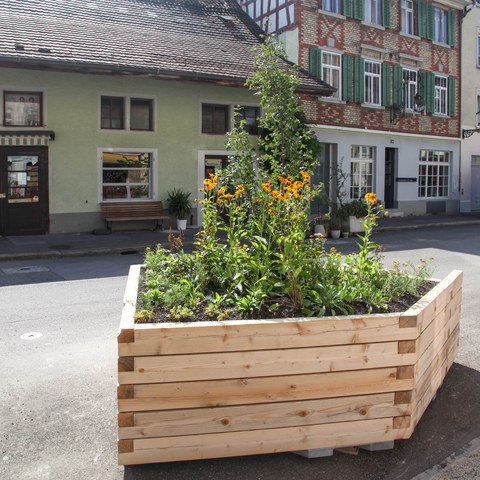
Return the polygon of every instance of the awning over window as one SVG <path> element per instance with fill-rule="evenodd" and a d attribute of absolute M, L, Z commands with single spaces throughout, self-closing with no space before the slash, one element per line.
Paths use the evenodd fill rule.
<path fill-rule="evenodd" d="M 0 146 L 45 146 L 49 144 L 49 142 L 55 140 L 55 132 L 53 131 L 41 130 L 43 131 L 35 130 L 18 130 L 14 131 L 10 130 L 0 130 Z"/>

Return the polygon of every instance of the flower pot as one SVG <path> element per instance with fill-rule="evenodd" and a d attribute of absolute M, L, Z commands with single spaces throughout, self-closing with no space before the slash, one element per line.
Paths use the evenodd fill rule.
<path fill-rule="evenodd" d="M 358 218 L 354 216 L 349 216 L 348 221 L 348 231 L 351 233 L 364 233 L 365 229 L 362 222 L 363 222 L 364 218 Z"/>
<path fill-rule="evenodd" d="M 323 224 L 319 224 L 314 226 L 314 233 L 326 234 L 325 233 L 325 228 Z"/>
<path fill-rule="evenodd" d="M 332 238 L 332 239 L 336 239 L 340 238 L 341 232 L 341 230 L 332 229 L 330 233 Z"/>
<path fill-rule="evenodd" d="M 349 236 L 349 232 L 347 231 L 342 231 L 341 234 L 342 234 L 342 238 L 348 238 Z"/>
<path fill-rule="evenodd" d="M 187 226 L 187 220 L 185 219 L 177 219 L 177 229 L 185 231 Z"/>
<path fill-rule="evenodd" d="M 135 324 L 134 319 L 141 266 L 132 266 L 128 279 L 118 341 L 118 460 L 124 465 L 178 461 L 371 444 L 409 438 L 453 362 L 458 348 L 462 282 L 462 272 L 454 271 L 404 313 L 312 318 L 185 323 Z"/>

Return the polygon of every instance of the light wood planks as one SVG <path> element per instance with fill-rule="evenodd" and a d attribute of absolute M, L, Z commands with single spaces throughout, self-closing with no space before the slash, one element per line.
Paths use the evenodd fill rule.
<path fill-rule="evenodd" d="M 118 340 L 119 358 L 118 414 L 119 434 L 119 463 L 127 465 L 311 449 L 345 447 L 408 438 L 442 382 L 454 359 L 458 346 L 462 273 L 454 271 L 404 314 L 251 321 L 209 322 L 182 324 L 134 325 L 133 318 L 137 293 L 139 267 L 129 277 Z"/>

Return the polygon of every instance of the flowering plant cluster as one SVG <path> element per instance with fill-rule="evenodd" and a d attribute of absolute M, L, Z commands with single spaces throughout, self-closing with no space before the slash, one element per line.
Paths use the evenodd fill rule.
<path fill-rule="evenodd" d="M 204 182 L 202 205 L 203 225 L 198 235 L 194 252 L 186 253 L 176 246 L 177 253 L 173 254 L 161 248 L 146 253 L 146 270 L 141 301 L 144 309 L 138 316 L 138 321 L 149 321 L 153 318 L 170 321 L 175 320 L 262 318 L 293 316 L 320 316 L 325 314 L 352 313 L 359 308 L 365 312 L 386 310 L 388 301 L 414 288 L 412 282 L 396 268 L 389 270 L 382 265 L 378 246 L 370 239 L 379 213 L 376 194 L 367 194 L 364 200 L 366 211 L 364 222 L 365 234 L 359 238 L 359 254 L 342 256 L 334 250 L 325 251 L 323 236 L 310 236 L 309 214 L 311 201 L 320 193 L 320 187 L 312 185 L 311 177 L 317 160 L 312 134 L 301 121 L 300 103 L 295 91 L 299 81 L 293 68 L 285 65 L 274 42 L 267 39 L 257 58 L 257 72 L 248 83 L 259 97 L 263 112 L 259 121 L 261 130 L 268 133 L 252 145 L 243 121 L 229 133 L 227 147 L 231 153 L 229 166 L 220 174 L 212 174 Z M 415 286 L 429 276 L 425 266 L 414 274 Z"/>

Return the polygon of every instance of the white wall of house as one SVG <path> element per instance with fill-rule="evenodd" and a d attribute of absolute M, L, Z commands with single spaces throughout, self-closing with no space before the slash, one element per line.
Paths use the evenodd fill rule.
<path fill-rule="evenodd" d="M 387 132 L 367 132 L 360 130 L 333 128 L 315 125 L 314 130 L 319 140 L 323 143 L 336 145 L 337 159 L 343 170 L 348 176 L 350 172 L 351 158 L 351 145 L 374 147 L 373 174 L 373 190 L 380 200 L 384 200 L 385 190 L 385 161 L 386 149 L 396 149 L 395 154 L 394 194 L 395 208 L 407 215 L 415 215 L 429 213 L 448 213 L 458 211 L 460 196 L 460 141 L 456 139 L 427 136 L 418 137 L 407 134 L 394 134 Z M 421 150 L 438 151 L 448 152 L 450 161 L 449 166 L 448 195 L 439 197 L 423 198 L 419 196 L 419 166 Z M 349 179 L 347 179 L 346 188 L 348 195 L 350 188 Z"/>
<path fill-rule="evenodd" d="M 480 6 L 475 5 L 463 20 L 462 29 L 462 107 L 461 122 L 462 130 L 469 130 L 480 128 L 480 102 Z M 468 138 L 463 139 L 461 149 L 461 198 L 460 207 L 463 212 L 480 211 L 480 133 L 474 133 Z"/>

